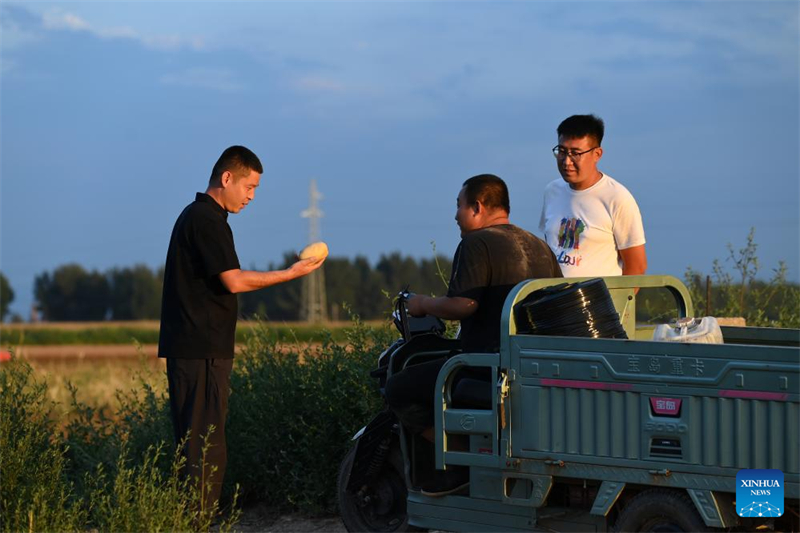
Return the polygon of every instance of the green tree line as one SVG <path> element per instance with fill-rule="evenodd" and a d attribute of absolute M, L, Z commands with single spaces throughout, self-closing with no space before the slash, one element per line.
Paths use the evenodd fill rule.
<path fill-rule="evenodd" d="M 46 321 L 152 320 L 160 317 L 164 267 L 153 270 L 143 263 L 130 267 L 117 267 L 105 271 L 89 270 L 78 264 L 70 263 L 37 275 L 34 281 L 34 296 L 41 318 Z M 329 257 L 323 267 L 327 300 L 327 317 L 347 320 L 350 312 L 357 314 L 364 320 L 382 318 L 386 313 L 388 297 L 407 285 L 415 292 L 426 294 L 444 294 L 449 276 L 450 260 L 442 256 L 433 258 L 417 259 L 396 252 L 382 255 L 374 266 L 363 255 L 351 259 L 343 257 Z M 302 279 L 239 295 L 240 313 L 243 318 L 265 318 L 271 320 L 297 321 L 301 319 Z M 8 313 L 8 306 L 14 296 L 6 277 L 0 273 L 0 294 L 2 298 L 2 318 Z M 286 253 L 280 263 L 267 265 L 267 270 L 286 269 L 296 260 L 293 253 Z"/>
<path fill-rule="evenodd" d="M 327 316 L 332 319 L 347 319 L 349 310 L 366 320 L 383 318 L 390 307 L 387 300 L 407 285 L 416 293 L 441 295 L 446 292 L 451 260 L 443 257 L 417 259 L 395 252 L 387 255 L 382 255 L 373 267 L 363 255 L 352 259 L 341 257 L 329 257 L 323 265 L 327 305 Z M 302 293 L 302 279 L 297 279 L 287 283 L 240 295 L 240 313 L 247 318 L 258 317 L 273 320 L 301 320 L 300 312 Z M 288 268 L 295 260 L 293 253 L 286 253 L 281 264 L 269 264 L 269 270 Z"/>
<path fill-rule="evenodd" d="M 34 286 L 35 298 L 43 320 L 51 321 L 82 321 L 159 319 L 164 267 L 153 270 L 145 265 L 99 271 L 88 271 L 78 264 L 68 264 L 36 276 Z M 750 326 L 800 327 L 800 286 L 786 280 L 787 266 L 781 261 L 768 278 L 764 279 L 762 266 L 759 262 L 754 234 L 752 229 L 743 247 L 737 250 L 729 243 L 727 259 L 714 261 L 711 274 L 707 276 L 691 268 L 685 272 L 684 281 L 690 291 L 697 316 L 743 317 Z M 450 259 L 440 255 L 430 258 L 417 259 L 394 252 L 382 255 L 374 266 L 364 257 L 329 257 L 323 267 L 327 300 L 327 316 L 331 319 L 346 320 L 351 312 L 366 320 L 383 318 L 388 308 L 387 299 L 407 285 L 416 293 L 441 295 L 445 293 L 450 267 Z M 261 318 L 276 321 L 301 321 L 302 280 L 295 281 L 240 295 L 240 313 L 244 319 Z M 637 320 L 654 324 L 667 321 L 674 306 L 664 294 L 649 294 L 644 290 L 637 305 Z M 6 278 L 0 272 L 0 311 L 4 319 L 14 295 Z M 267 265 L 268 271 L 286 268 L 295 261 L 294 253 L 285 253 L 281 262 Z"/>
<path fill-rule="evenodd" d="M 0 322 L 4 320 L 8 313 L 10 304 L 14 299 L 15 295 L 6 276 L 0 272 Z"/>
<path fill-rule="evenodd" d="M 88 271 L 79 264 L 71 263 L 56 268 L 51 272 L 45 272 L 35 277 L 34 284 L 34 298 L 43 319 L 49 321 L 99 321 L 107 319 L 124 320 L 157 319 L 160 315 L 161 293 L 163 278 L 163 267 L 153 271 L 148 266 L 140 264 L 132 267 L 114 268 L 101 272 L 96 270 Z"/>

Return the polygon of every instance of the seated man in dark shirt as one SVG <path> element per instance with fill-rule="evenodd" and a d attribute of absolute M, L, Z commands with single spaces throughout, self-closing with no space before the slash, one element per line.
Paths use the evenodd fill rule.
<path fill-rule="evenodd" d="M 456 221 L 461 231 L 462 239 L 455 253 L 447 295 L 442 297 L 414 296 L 408 302 L 409 313 L 414 316 L 433 315 L 444 319 L 461 320 L 461 348 L 464 353 L 491 353 L 500 351 L 500 319 L 505 298 L 517 283 L 532 278 L 563 277 L 556 259 L 546 242 L 509 223 L 510 204 L 507 186 L 498 176 L 483 174 L 467 179 L 457 197 Z M 385 388 L 387 401 L 408 430 L 432 441 L 434 389 L 437 376 L 445 360 L 439 360 L 410 366 L 392 377 Z M 455 469 L 448 479 L 437 478 L 430 487 L 422 486 L 423 493 L 431 496 L 448 494 L 462 488 L 466 481 L 464 470 Z"/>

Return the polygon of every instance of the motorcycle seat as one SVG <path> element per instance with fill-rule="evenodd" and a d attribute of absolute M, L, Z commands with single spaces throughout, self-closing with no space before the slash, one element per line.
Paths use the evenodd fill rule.
<path fill-rule="evenodd" d="M 482 379 L 479 377 L 464 377 L 456 381 L 454 385 L 451 397 L 452 401 L 452 407 L 457 408 L 492 409 L 493 394 L 492 385 L 489 379 Z"/>

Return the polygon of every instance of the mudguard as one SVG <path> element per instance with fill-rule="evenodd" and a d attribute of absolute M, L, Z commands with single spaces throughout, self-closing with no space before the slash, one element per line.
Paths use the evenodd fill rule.
<path fill-rule="evenodd" d="M 347 491 L 356 491 L 368 481 L 371 477 L 380 471 L 388 454 L 392 438 L 399 426 L 396 416 L 390 409 L 383 410 L 371 420 L 368 425 L 356 434 L 357 439 L 355 455 L 347 483 Z"/>

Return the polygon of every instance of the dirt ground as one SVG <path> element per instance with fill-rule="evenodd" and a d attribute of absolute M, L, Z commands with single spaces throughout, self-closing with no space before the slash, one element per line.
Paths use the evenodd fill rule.
<path fill-rule="evenodd" d="M 316 518 L 309 518 L 298 515 L 287 515 L 271 511 L 266 505 L 253 505 L 245 508 L 241 519 L 233 529 L 236 533 L 285 532 L 347 532 L 339 516 L 335 516 Z"/>
<path fill-rule="evenodd" d="M 242 518 L 232 530 L 237 533 L 259 533 L 263 532 L 272 533 L 301 532 L 339 533 L 347 531 L 339 516 L 334 516 L 315 518 L 309 518 L 298 515 L 290 515 L 270 512 L 266 505 L 255 505 L 244 508 Z M 431 530 L 430 533 L 450 533 L 442 530 Z"/>
<path fill-rule="evenodd" d="M 16 356 L 32 360 L 63 360 L 136 358 L 143 354 L 149 357 L 156 357 L 158 345 L 148 344 L 137 346 L 130 344 L 128 345 L 36 345 L 14 346 Z"/>

